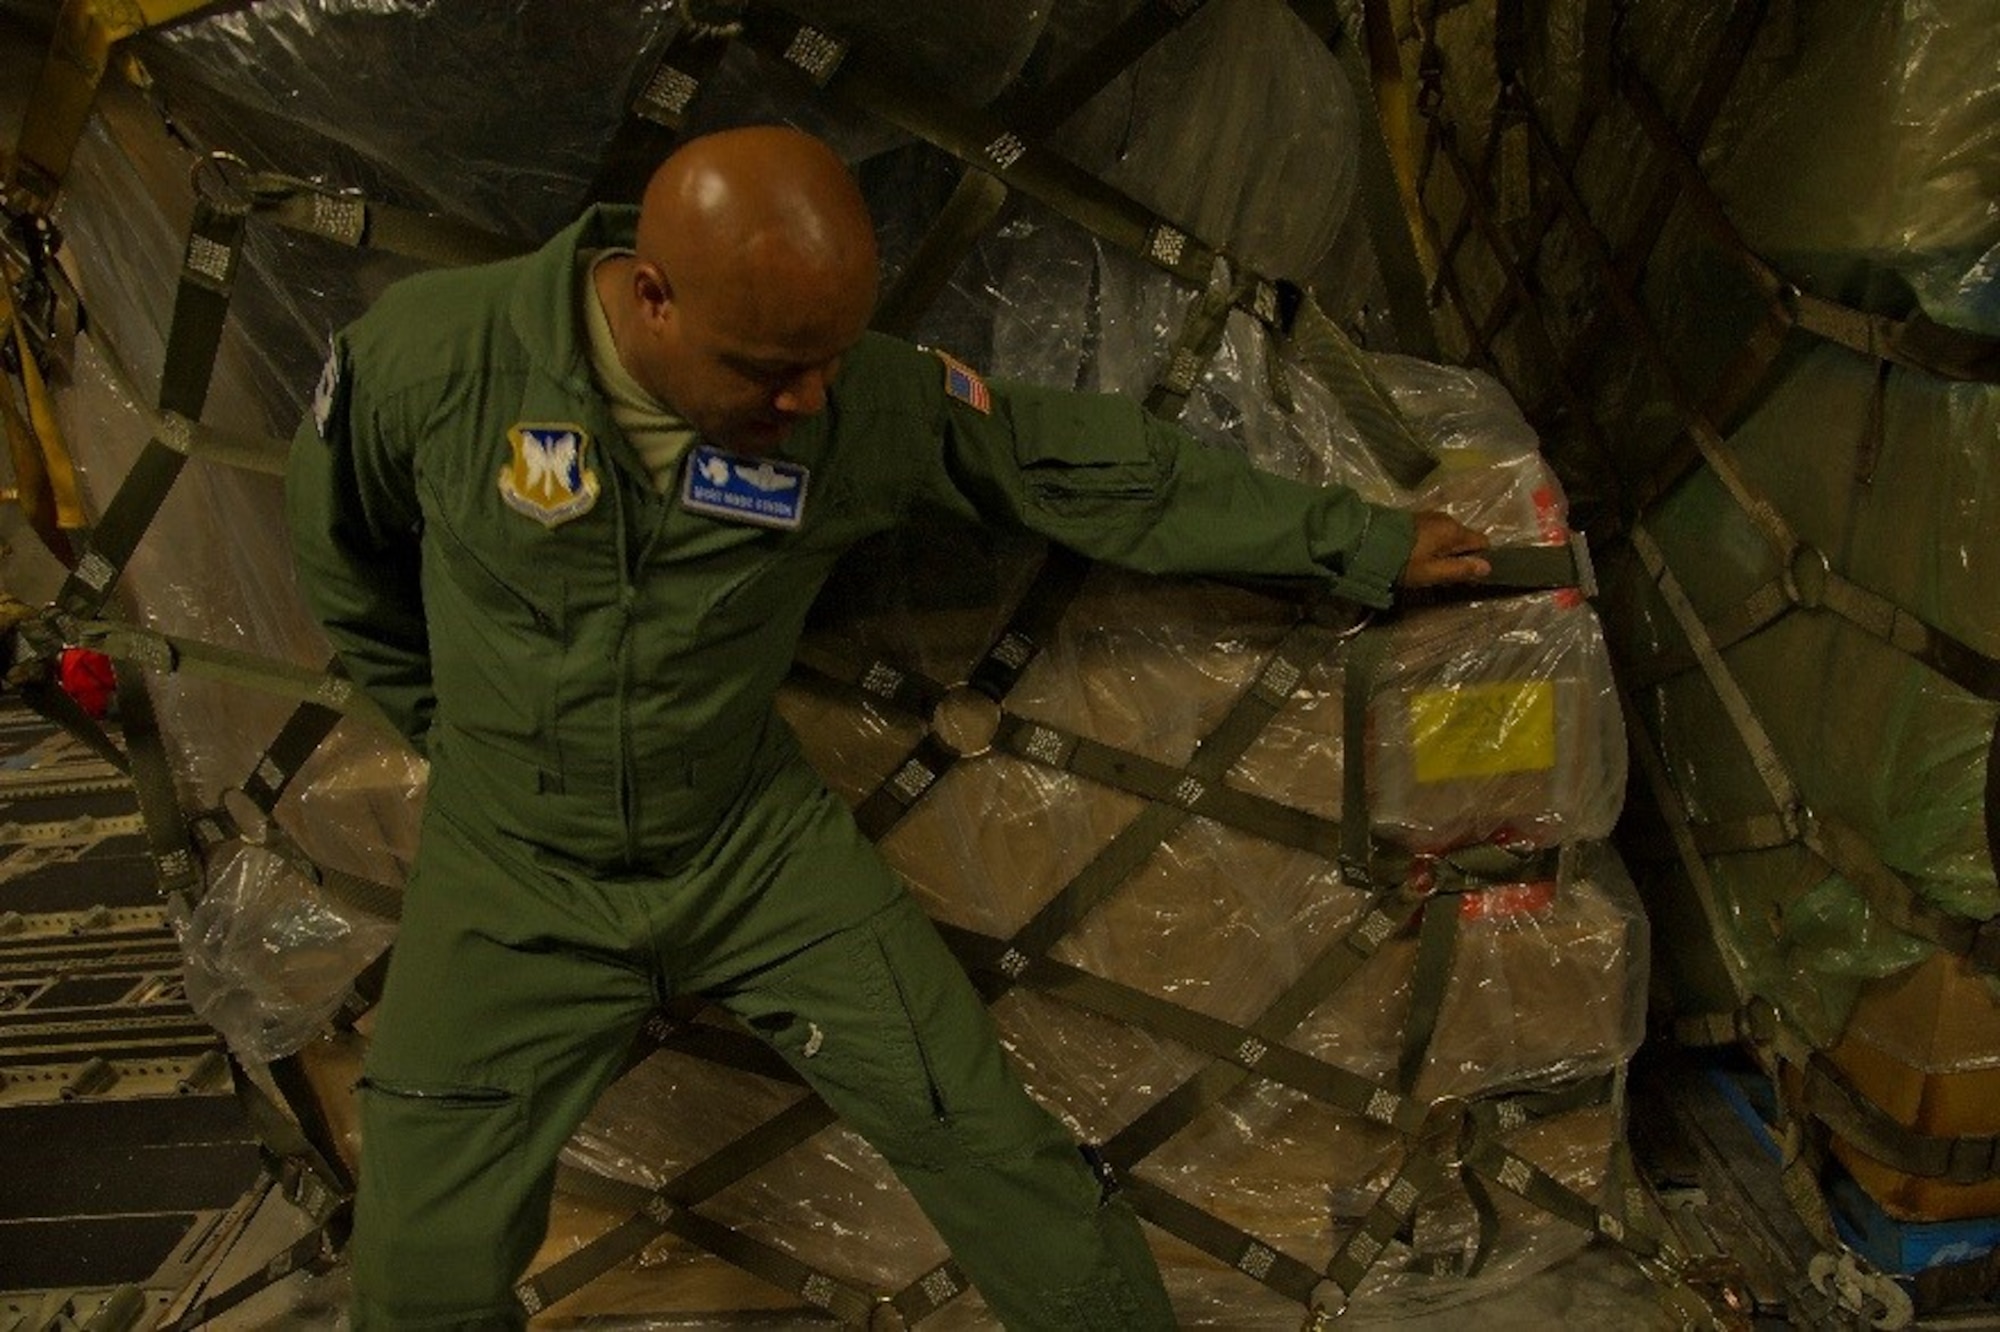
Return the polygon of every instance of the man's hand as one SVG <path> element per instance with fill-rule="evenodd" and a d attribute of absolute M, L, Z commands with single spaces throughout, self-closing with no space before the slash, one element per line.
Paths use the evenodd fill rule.
<path fill-rule="evenodd" d="M 1411 554 L 1398 579 L 1399 585 L 1415 588 L 1451 583 L 1475 581 L 1491 573 L 1491 563 L 1472 554 L 1489 546 L 1488 538 L 1439 510 L 1415 513 L 1415 543 Z"/>

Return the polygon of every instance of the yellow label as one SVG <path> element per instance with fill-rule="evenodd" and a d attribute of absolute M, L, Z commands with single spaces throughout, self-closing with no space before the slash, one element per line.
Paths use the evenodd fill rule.
<path fill-rule="evenodd" d="M 1411 734 L 1418 782 L 1432 782 L 1551 769 L 1555 760 L 1555 685 L 1547 680 L 1515 683 L 1466 685 L 1418 692 L 1410 700 Z"/>

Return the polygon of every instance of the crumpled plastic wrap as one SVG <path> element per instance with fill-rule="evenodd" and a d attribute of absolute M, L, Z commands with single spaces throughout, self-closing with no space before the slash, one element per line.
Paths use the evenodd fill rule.
<path fill-rule="evenodd" d="M 1400 622 L 1372 692 L 1365 754 L 1376 835 L 1419 853 L 1479 843 L 1570 848 L 1559 874 L 1431 905 L 1459 912 L 1457 952 L 1418 1092 L 1472 1096 L 1605 1076 L 1602 1103 L 1518 1128 L 1509 1143 L 1591 1197 L 1603 1183 L 1623 1113 L 1616 1073 L 1639 1039 L 1645 932 L 1606 837 L 1623 795 L 1623 742 L 1595 615 L 1572 594 L 1550 593 L 1431 607 Z M 672 4 L 586 19 L 572 7 L 373 4 L 276 3 L 191 21 L 137 44 L 201 139 L 256 162 L 531 236 L 549 231 L 580 203 L 629 86 L 680 16 Z M 1073 127 L 1135 195 L 1281 275 L 1366 262 L 1343 259 L 1357 116 L 1330 56 L 1276 0 L 1219 0 Z M 1506 543 L 1558 543 L 1567 535 L 1564 501 L 1520 415 L 1486 376 L 1379 356 L 1368 362 L 1440 465 L 1415 491 L 1394 482 L 1332 391 L 1250 318 L 1237 313 L 1186 411 L 1188 428 L 1273 470 L 1412 507 L 1443 507 Z M 1242 1023 L 1259 1014 L 1362 909 L 1363 897 L 1325 858 L 1193 818 L 1053 954 L 1209 1016 Z M 1297 610 L 1265 594 L 1213 584 L 1156 582 L 1097 569 L 1007 706 L 1177 764 L 1248 683 Z M 1046 383 L 1143 393 L 1163 363 L 1195 292 L 1029 203 L 1015 202 L 918 331 L 988 370 Z M 86 365 L 70 393 L 99 509 L 146 436 L 136 405 L 157 376 L 185 216 L 173 212 L 186 161 L 142 116 L 93 131 L 63 207 L 100 332 L 128 361 L 137 391 Z M 962 763 L 883 843 L 930 911 L 974 930 L 1009 933 L 1137 813 L 1141 800 L 1023 761 L 992 754 Z M 1319 1263 L 1394 1167 L 1401 1141 L 1378 1125 L 1251 1078 L 1141 1166 L 1148 1176 Z M 316 666 L 326 651 L 295 601 L 272 478 L 206 479 L 197 461 L 131 567 L 124 596 L 145 622 Z M 188 925 L 210 1007 L 262 1058 L 283 1052 L 375 950 L 372 922 L 339 914 L 261 852 L 239 852 Z M 284 235 L 256 223 L 206 421 L 286 436 L 314 379 L 324 338 L 408 265 Z M 866 1145 L 835 1128 L 703 1204 L 712 1217 L 859 1282 L 900 1285 L 945 1255 Z M 1041 549 L 1013 536 L 955 534 L 975 557 L 947 568 L 921 540 L 901 549 L 934 577 L 887 580 L 822 616 L 813 644 L 841 656 L 874 655 L 959 679 L 1026 590 Z M 657 1185 L 791 1102 L 797 1089 L 662 1053 L 615 1085 L 567 1151 L 571 1164 Z M 996 1021 L 1036 1092 L 1082 1137 L 1106 1138 L 1211 1059 L 1166 1040 L 1017 989 L 995 1004 Z M 277 811 L 281 828 L 322 863 L 398 883 L 413 847 L 423 766 L 392 742 L 347 722 L 309 764 Z M 1115 17 L 1105 5 L 947 6 L 843 10 L 879 41 L 971 98 L 1046 76 L 1028 54 L 1044 26 L 1064 50 L 1083 46 Z M 1345 752 L 1338 653 L 1310 671 L 1225 781 L 1312 814 L 1336 819 Z M 155 682 L 187 803 L 205 807 L 251 771 L 287 706 L 190 681 Z M 1373 1078 L 1392 1077 L 1415 945 L 1405 932 L 1297 1029 L 1298 1048 Z M 799 687 L 781 704 L 834 789 L 858 800 L 922 732 L 910 718 Z M 1543 1215 L 1505 1202 L 1506 1236 L 1488 1275 L 1456 1287 L 1401 1276 L 1392 1257 L 1370 1281 L 1375 1309 L 1417 1309 L 1535 1270 L 1586 1239 Z M 1296 1327 L 1298 1307 L 1159 1235 L 1177 1306 L 1191 1325 Z M 898 135 L 842 121 L 833 137 L 857 162 L 887 231 L 912 232 L 910 178 L 934 187 L 955 174 Z M 636 1261 L 657 1308 L 714 1310 L 714 1290 L 755 1303 L 716 1260 L 664 1239 Z M 700 125 L 796 111 L 820 130 L 839 119 L 788 100 L 740 53 L 726 61 Z M 1463 1201 L 1442 1198 L 1419 1215 L 1418 1249 L 1446 1253 L 1477 1231 Z M 568 1200 L 543 1260 L 571 1251 L 609 1220 Z M 986 1326 L 969 1296 L 926 1326 Z"/>
<path fill-rule="evenodd" d="M 1993 255 L 2000 238 L 1994 179 L 1996 31 L 1977 6 L 1945 2 L 1855 8 L 1796 7 L 1762 26 L 1702 153 L 1717 195 L 1749 246 L 1807 292 L 1898 317 L 1917 312 L 1971 332 L 2000 333 Z M 1836 573 L 1988 656 L 2000 654 L 1991 590 L 2000 571 L 1990 536 L 2000 519 L 1993 459 L 2000 441 L 2000 392 L 1877 362 L 1805 334 L 1792 335 L 1758 393 L 1726 420 L 1724 448 L 1749 484 Z M 1854 829 L 1921 901 L 1976 921 L 2000 910 L 1981 808 L 1996 707 L 1827 610 L 1798 609 L 1722 655 L 1807 808 Z M 1835 1040 L 1858 993 L 1928 956 L 1935 946 L 1892 927 L 1854 884 L 1797 845 L 1709 858 L 1717 897 L 1704 926 L 1736 976 L 1724 987 L 1688 968 L 1675 980 L 1690 1011 L 1733 1008 L 1736 984 L 1775 1000 L 1815 1041 Z M 1763 311 L 1730 259 L 1682 215 L 1648 266 L 1647 297 L 1678 370 L 1697 398 L 1716 382 Z M 1648 516 L 1647 527 L 1696 612 L 1711 626 L 1786 571 L 1784 558 L 1708 468 L 1701 468 Z M 1701 671 L 1689 669 L 1636 697 L 1693 819 L 1726 822 L 1772 811 L 1772 799 Z M 1688 636 L 1635 562 L 1613 571 L 1607 604 L 1614 640 L 1642 670 L 1661 652 L 1684 651 Z M 1713 14 L 1692 33 L 1671 14 L 1634 11 L 1633 42 L 1654 86 L 1672 90 L 1715 38 Z M 1643 475 L 1681 434 L 1674 416 L 1625 404 L 1605 417 L 1635 412 L 1633 475 Z M 1642 140 L 1629 125 L 1597 149 L 1612 156 Z M 1662 892 L 1696 899 L 1696 885 L 1670 870 Z M 1640 375 L 1631 391 L 1658 394 Z M 1617 189 L 1586 169 L 1595 189 Z"/>
<path fill-rule="evenodd" d="M 225 1037 L 232 1049 L 247 1060 L 266 1062 L 294 1053 L 317 1035 L 346 999 L 353 972 L 350 960 L 359 955 L 363 965 L 388 947 L 396 933 L 392 925 L 332 910 L 323 893 L 294 865 L 263 847 L 242 844 L 209 870 L 205 896 L 173 922 L 184 953 L 184 980 L 190 1007 Z"/>

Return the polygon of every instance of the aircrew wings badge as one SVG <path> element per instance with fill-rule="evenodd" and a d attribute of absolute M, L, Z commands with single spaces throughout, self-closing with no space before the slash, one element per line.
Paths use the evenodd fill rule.
<path fill-rule="evenodd" d="M 552 528 L 585 514 L 595 505 L 601 488 L 597 475 L 584 463 L 590 436 L 580 427 L 572 424 L 541 424 L 519 423 L 507 430 L 513 456 L 498 476 L 499 491 L 508 506 Z"/>
<path fill-rule="evenodd" d="M 948 396 L 964 403 L 983 414 L 991 414 L 991 397 L 989 389 L 981 376 L 963 363 L 945 353 L 931 349 L 945 367 L 945 391 Z"/>
<path fill-rule="evenodd" d="M 804 465 L 784 459 L 738 456 L 698 441 L 687 457 L 681 495 L 682 505 L 686 510 L 725 520 L 789 530 L 799 529 L 804 519 L 809 470 Z"/>

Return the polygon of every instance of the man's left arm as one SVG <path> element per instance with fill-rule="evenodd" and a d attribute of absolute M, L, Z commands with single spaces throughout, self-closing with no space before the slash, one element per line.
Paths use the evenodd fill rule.
<path fill-rule="evenodd" d="M 1205 444 L 1125 398 L 995 383 L 985 411 L 959 401 L 946 405 L 946 466 L 977 511 L 991 519 L 996 508 L 1025 527 L 1098 559 L 1145 572 L 1324 579 L 1332 593 L 1370 606 L 1387 606 L 1397 582 L 1420 585 L 1482 577 L 1484 537 L 1440 513 L 1413 514 L 1370 503 L 1346 486 L 1314 486 L 1259 471 L 1241 453 Z"/>

